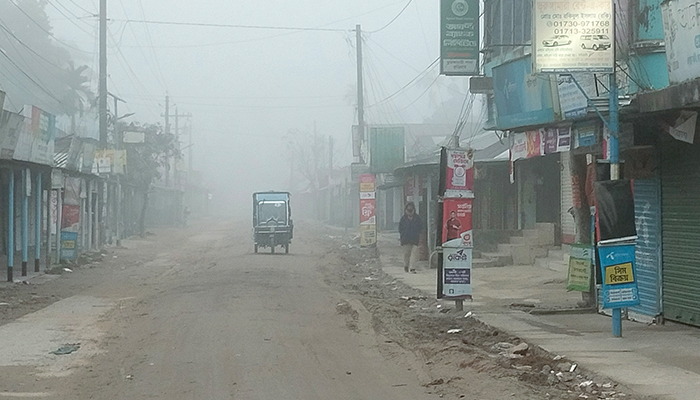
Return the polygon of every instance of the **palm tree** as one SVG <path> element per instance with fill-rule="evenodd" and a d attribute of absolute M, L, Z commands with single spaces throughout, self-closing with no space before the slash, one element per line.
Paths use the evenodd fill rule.
<path fill-rule="evenodd" d="M 65 70 L 64 84 L 66 89 L 62 98 L 62 103 L 65 114 L 71 116 L 71 133 L 75 133 L 75 119 L 76 115 L 83 116 L 86 110 L 90 108 L 94 101 L 95 95 L 89 87 L 90 79 L 83 74 L 89 67 L 85 65 L 76 68 L 71 60 L 68 66 Z"/>

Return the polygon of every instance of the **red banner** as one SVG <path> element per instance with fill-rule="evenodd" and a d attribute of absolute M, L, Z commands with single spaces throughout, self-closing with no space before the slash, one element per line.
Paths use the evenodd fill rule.
<path fill-rule="evenodd" d="M 472 208 L 473 200 L 465 198 L 445 198 L 443 202 L 443 231 L 442 235 L 443 247 L 473 247 L 472 216 Z"/>
<path fill-rule="evenodd" d="M 62 218 L 61 229 L 64 231 L 79 232 L 80 212 L 80 205 L 71 205 L 67 204 L 62 206 Z"/>

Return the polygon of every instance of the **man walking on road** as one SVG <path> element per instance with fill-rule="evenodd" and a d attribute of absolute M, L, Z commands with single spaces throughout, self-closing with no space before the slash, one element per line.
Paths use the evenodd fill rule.
<path fill-rule="evenodd" d="M 415 206 L 413 202 L 408 202 L 405 207 L 404 212 L 399 224 L 400 242 L 404 252 L 404 268 L 405 272 L 411 272 L 415 273 L 415 262 L 418 255 L 418 251 L 419 239 L 422 232 L 423 226 L 422 220 L 416 212 Z"/>

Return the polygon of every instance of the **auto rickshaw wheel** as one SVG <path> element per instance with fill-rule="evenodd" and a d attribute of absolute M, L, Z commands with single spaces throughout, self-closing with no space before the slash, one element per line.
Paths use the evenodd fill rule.
<path fill-rule="evenodd" d="M 254 244 L 254 253 L 258 253 L 258 244 L 256 244 L 258 243 Z"/>
<path fill-rule="evenodd" d="M 284 245 L 285 250 L 285 254 L 288 254 L 289 252 L 289 245 L 288 243 Z"/>

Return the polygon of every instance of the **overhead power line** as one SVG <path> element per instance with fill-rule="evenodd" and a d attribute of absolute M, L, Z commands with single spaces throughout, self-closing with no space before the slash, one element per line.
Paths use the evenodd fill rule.
<path fill-rule="evenodd" d="M 413 83 L 423 76 L 423 75 L 431 70 L 438 62 L 441 59 L 438 57 L 429 65 L 421 72 L 415 77 L 408 82 L 401 88 L 392 94 L 385 98 L 371 105 L 367 106 L 367 108 L 371 108 L 392 98 L 406 89 Z"/>
<path fill-rule="evenodd" d="M 63 102 L 53 94 L 43 85 L 33 78 L 8 56 L 4 51 L 0 51 L 0 55 L 1 54 L 14 66 L 18 69 L 21 74 L 25 76 L 28 80 L 34 84 L 42 91 L 48 95 L 48 96 L 62 105 L 65 106 Z"/>
<path fill-rule="evenodd" d="M 5 22 L 0 18 L 0 27 L 5 33 L 13 38 L 20 44 L 32 53 L 41 59 L 45 61 L 50 65 L 64 72 L 64 69 L 42 55 L 36 51 L 26 44 L 19 38 L 10 30 L 5 26 Z"/>
<path fill-rule="evenodd" d="M 406 4 L 401 10 L 394 18 L 381 28 L 378 29 L 373 31 L 369 31 L 370 34 L 379 32 L 391 25 L 393 22 L 397 20 L 408 7 L 412 2 L 414 0 L 409 0 Z"/>
<path fill-rule="evenodd" d="M 74 50 L 89 54 L 90 52 L 80 49 L 62 41 L 56 38 L 54 34 L 45 28 L 35 20 L 17 4 L 13 1 L 9 1 L 23 14 L 31 21 L 41 30 L 58 42 Z"/>
<path fill-rule="evenodd" d="M 307 31 L 345 32 L 348 30 L 346 29 L 323 28 L 303 27 L 294 27 L 276 26 L 254 25 L 226 24 L 188 22 L 168 21 L 147 20 L 121 19 L 111 19 L 109 21 L 129 23 L 138 23 L 158 25 L 190 26 L 201 27 L 226 28 L 255 29 L 278 30 Z"/>

